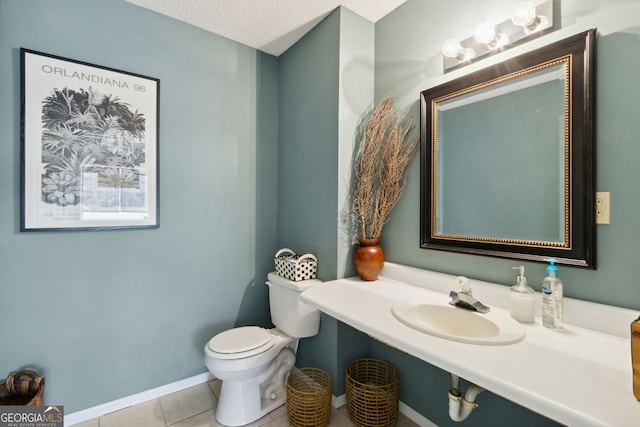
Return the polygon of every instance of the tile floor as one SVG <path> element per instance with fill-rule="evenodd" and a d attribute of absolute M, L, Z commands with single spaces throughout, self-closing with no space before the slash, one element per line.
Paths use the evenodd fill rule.
<path fill-rule="evenodd" d="M 220 425 L 215 419 L 215 409 L 220 386 L 220 380 L 212 380 L 212 381 L 130 407 L 75 425 L 77 427 L 219 427 Z M 289 426 L 287 416 L 286 407 L 283 406 L 248 426 L 253 427 L 284 427 Z M 355 425 L 349 420 L 345 406 L 332 412 L 330 427 L 352 427 Z M 416 424 L 401 414 L 397 425 L 403 427 L 418 427 Z"/>

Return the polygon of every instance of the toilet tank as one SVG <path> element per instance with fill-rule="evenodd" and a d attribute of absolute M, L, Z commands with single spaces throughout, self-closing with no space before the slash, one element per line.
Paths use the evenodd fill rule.
<path fill-rule="evenodd" d="M 303 338 L 312 336 L 317 334 L 319 330 L 320 316 L 320 312 L 316 309 L 300 300 L 299 296 L 305 290 L 311 287 L 322 283 L 322 281 L 315 279 L 294 282 L 278 275 L 274 272 L 270 272 L 266 283 L 269 287 L 269 295 L 271 319 L 274 325 L 289 336 L 296 338 Z"/>

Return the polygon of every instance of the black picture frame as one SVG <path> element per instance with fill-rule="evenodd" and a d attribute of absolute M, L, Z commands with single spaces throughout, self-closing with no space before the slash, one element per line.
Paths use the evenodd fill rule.
<path fill-rule="evenodd" d="M 130 228 L 159 228 L 159 111 L 160 79 L 22 48 L 20 48 L 21 68 L 21 206 L 20 231 L 104 230 Z"/>
<path fill-rule="evenodd" d="M 440 250 L 531 261 L 541 261 L 552 257 L 560 264 L 591 269 L 596 269 L 595 248 L 595 155 L 594 135 L 595 57 L 595 28 L 543 47 L 420 92 L 421 149 L 420 208 L 420 247 L 424 249 Z M 564 209 L 565 239 L 560 243 L 549 241 L 481 235 L 441 232 L 438 227 L 438 182 L 437 178 L 438 160 L 438 103 L 459 96 L 542 69 L 556 62 L 567 62 L 568 68 L 564 98 L 567 105 L 564 134 L 565 155 L 565 174 Z"/>

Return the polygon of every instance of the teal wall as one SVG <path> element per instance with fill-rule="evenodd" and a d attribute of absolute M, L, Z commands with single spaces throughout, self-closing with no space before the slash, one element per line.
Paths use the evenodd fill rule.
<path fill-rule="evenodd" d="M 265 281 L 276 247 L 276 227 L 278 59 L 207 32 L 119 0 L 0 0 L 0 197 L 4 202 L 0 204 L 0 300 L 2 304 L 0 378 L 22 367 L 34 367 L 46 377 L 45 402 L 64 405 L 67 414 L 207 371 L 203 361 L 203 346 L 216 333 L 231 326 L 252 323 L 270 325 Z M 160 78 L 160 200 L 161 224 L 159 229 L 98 232 L 19 232 L 20 120 L 20 47 Z"/>
<path fill-rule="evenodd" d="M 353 270 L 337 255 L 349 245 L 341 235 L 341 216 L 346 182 L 343 178 L 349 171 L 352 139 L 356 121 L 373 100 L 373 24 L 345 9 L 338 9 L 329 15 L 292 47 L 279 57 L 279 86 L 278 227 L 279 246 L 288 247 L 299 253 L 311 252 L 319 256 L 318 277 L 323 280 L 333 280 Z M 336 395 L 344 391 L 344 366 L 353 354 L 362 355 L 368 353 L 368 339 L 347 326 L 323 314 L 320 333 L 314 337 L 301 340 L 297 360 L 297 366 L 315 366 L 324 369 L 332 375 Z"/>
<path fill-rule="evenodd" d="M 338 106 L 340 14 L 337 10 L 322 21 L 300 41 L 279 57 L 279 102 L 278 191 L 278 243 L 301 254 L 311 252 L 319 258 L 318 277 L 324 280 L 335 279 L 336 269 L 337 212 L 338 152 Z"/>
<path fill-rule="evenodd" d="M 336 11 L 323 20 L 292 47 L 279 57 L 279 90 L 278 203 L 278 242 L 280 246 L 289 248 L 300 254 L 311 252 L 318 257 L 318 278 L 325 280 L 336 279 L 336 255 L 337 231 L 336 222 L 337 200 L 338 132 L 338 108 L 340 13 Z M 337 371 L 338 344 L 337 339 L 340 323 L 328 316 L 323 315 L 319 335 L 300 341 L 296 366 L 314 366 L 325 370 L 334 378 Z"/>

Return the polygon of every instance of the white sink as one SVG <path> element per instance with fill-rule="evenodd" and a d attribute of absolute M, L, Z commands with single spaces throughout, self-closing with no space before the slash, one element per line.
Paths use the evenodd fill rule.
<path fill-rule="evenodd" d="M 523 327 L 507 313 L 500 311 L 493 310 L 488 313 L 483 314 L 446 304 L 424 304 L 408 301 L 397 301 L 391 308 L 392 313 L 399 321 L 412 328 L 425 333 L 447 339 L 460 342 L 485 345 L 502 345 L 514 343 L 523 339 L 525 334 Z"/>

